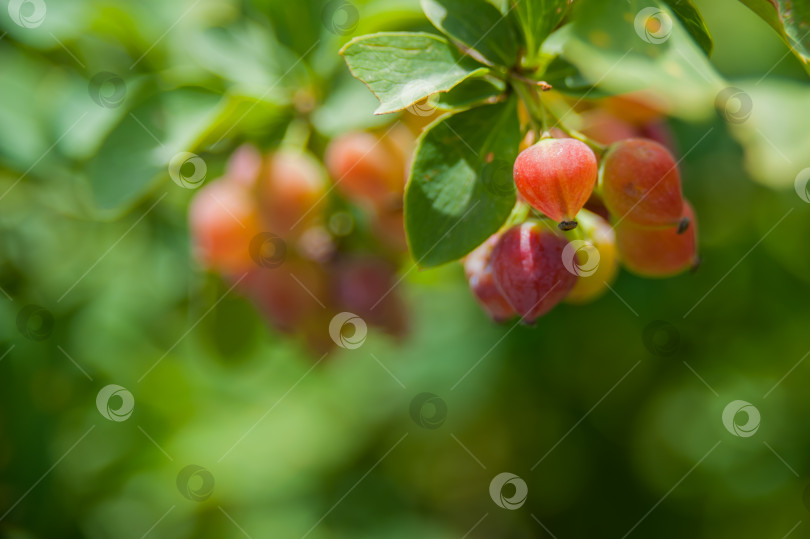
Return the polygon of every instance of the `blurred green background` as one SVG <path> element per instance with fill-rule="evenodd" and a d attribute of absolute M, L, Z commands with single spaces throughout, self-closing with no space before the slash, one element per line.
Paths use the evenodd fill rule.
<path fill-rule="evenodd" d="M 157 1 L 51 0 L 41 21 L 34 3 L 22 4 L 25 26 L 0 13 L 0 483 L 0 534 L 4 537 L 174 538 L 265 537 L 559 537 L 803 537 L 809 535 L 810 363 L 810 259 L 805 250 L 810 229 L 810 206 L 794 191 L 793 178 L 810 164 L 810 90 L 804 70 L 772 30 L 737 1 L 697 1 L 716 42 L 711 62 L 720 77 L 750 94 L 754 108 L 747 122 L 727 124 L 721 114 L 670 122 L 685 158 L 681 164 L 685 192 L 698 209 L 703 264 L 696 273 L 662 281 L 640 279 L 624 272 L 608 294 L 588 307 L 561 306 L 533 327 L 492 325 L 473 301 L 458 263 L 430 271 L 401 270 L 413 331 L 402 343 L 373 331 L 358 350 L 335 350 L 320 362 L 301 343 L 270 330 L 250 304 L 191 260 L 186 218 L 191 192 L 171 182 L 165 164 L 179 151 L 197 151 L 206 161 L 209 180 L 221 173 L 228 154 L 244 140 L 272 148 L 291 119 L 313 104 L 314 150 L 343 130 L 376 126 L 373 96 L 349 76 L 336 50 L 352 36 L 379 30 L 429 29 L 416 0 L 356 1 L 357 13 L 326 1 L 228 0 Z M 745 400 L 759 409 L 762 424 L 752 437 L 735 437 L 722 425 L 722 411 L 733 400 Z M 509 471 L 527 483 L 528 497 L 520 510 L 500 509 L 489 495 L 490 480 Z M 109 421 L 96 408 L 97 393 L 110 383 L 122 386 L 134 395 L 134 412 L 124 421 Z M 446 404 L 446 418 L 431 426 L 411 411 L 413 398 L 428 391 Z"/>

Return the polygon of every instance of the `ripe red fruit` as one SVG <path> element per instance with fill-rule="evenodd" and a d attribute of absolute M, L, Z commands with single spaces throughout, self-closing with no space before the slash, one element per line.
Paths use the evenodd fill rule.
<path fill-rule="evenodd" d="M 595 154 L 587 145 L 577 139 L 555 139 L 547 138 L 521 152 L 514 163 L 514 178 L 518 191 L 529 204 L 560 224 L 560 229 L 569 230 L 576 226 L 575 216 L 588 200 L 596 183 L 598 167 Z"/>
<path fill-rule="evenodd" d="M 697 223 L 693 209 L 688 202 L 683 202 L 683 215 L 690 220 L 689 227 L 680 235 L 676 226 L 665 228 L 648 228 L 637 225 L 627 220 L 619 223 L 616 229 L 617 245 L 620 259 L 627 269 L 641 276 L 650 277 L 669 277 L 687 270 L 695 266 L 697 262 Z"/>
<path fill-rule="evenodd" d="M 306 153 L 288 150 L 280 150 L 268 157 L 264 174 L 264 180 L 260 186 L 263 214 L 272 232 L 284 237 L 303 233 L 307 227 L 317 221 L 320 215 L 317 206 L 325 194 L 327 185 L 325 172 L 315 158 Z"/>
<path fill-rule="evenodd" d="M 250 255 L 249 245 L 252 240 L 259 232 L 258 210 L 250 192 L 241 185 L 220 179 L 204 186 L 195 195 L 191 203 L 189 214 L 190 228 L 195 255 L 206 266 L 226 274 L 234 274 L 252 269 L 255 265 Z"/>
<path fill-rule="evenodd" d="M 491 318 L 497 322 L 502 322 L 516 315 L 515 311 L 497 287 L 493 274 L 491 260 L 492 251 L 500 238 L 497 234 L 487 239 L 483 244 L 467 255 L 464 261 L 465 274 L 469 285 L 477 301 Z"/>
<path fill-rule="evenodd" d="M 294 257 L 288 257 L 282 266 L 271 270 L 251 272 L 248 278 L 240 285 L 247 295 L 254 300 L 258 309 L 276 329 L 286 333 L 293 333 L 303 326 L 305 322 L 325 309 L 319 302 L 327 302 L 329 298 L 327 275 L 322 266 L 313 262 Z"/>
<path fill-rule="evenodd" d="M 255 185 L 257 180 L 260 176 L 263 164 L 263 159 L 261 153 L 253 146 L 249 144 L 244 144 L 235 150 L 228 160 L 226 168 L 225 176 L 229 182 L 237 183 L 251 190 Z"/>
<path fill-rule="evenodd" d="M 596 108 L 583 112 L 581 115 L 584 125 L 580 131 L 585 135 L 598 143 L 607 145 L 637 136 L 637 130 L 631 125 L 607 111 L 600 108 Z"/>
<path fill-rule="evenodd" d="M 351 132 L 334 139 L 326 149 L 325 162 L 338 190 L 354 202 L 375 208 L 387 208 L 401 200 L 406 174 L 406 164 L 403 153 L 394 141 L 381 139 L 371 133 L 361 132 Z"/>
<path fill-rule="evenodd" d="M 405 308 L 397 290 L 396 267 L 384 259 L 370 256 L 359 256 L 357 257 L 348 257 L 338 261 L 331 272 L 334 295 L 339 309 L 357 314 L 367 322 L 383 328 L 393 335 L 404 335 L 406 328 Z"/>
<path fill-rule="evenodd" d="M 563 251 L 568 242 L 553 231 L 536 221 L 528 221 L 506 231 L 495 246 L 492 255 L 492 266 L 495 282 L 499 290 L 525 322 L 531 323 L 550 310 L 564 299 L 575 285 L 577 277 L 568 271 L 563 264 Z"/>
<path fill-rule="evenodd" d="M 647 139 L 628 139 L 617 143 L 610 147 L 604 158 L 601 178 L 603 199 L 610 212 L 621 222 L 626 220 L 638 225 L 652 227 L 661 226 L 666 227 L 678 224 L 683 214 L 683 202 L 679 172 L 673 156 L 665 147 L 658 143 Z"/>

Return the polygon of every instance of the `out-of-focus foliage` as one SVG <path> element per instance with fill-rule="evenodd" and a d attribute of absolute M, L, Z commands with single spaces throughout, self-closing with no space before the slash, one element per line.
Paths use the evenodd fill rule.
<path fill-rule="evenodd" d="M 810 206 L 792 187 L 797 173 L 810 165 L 807 132 L 785 125 L 806 118 L 808 84 L 801 66 L 769 27 L 736 1 L 697 1 L 714 39 L 713 69 L 752 98 L 752 115 L 740 124 L 683 113 L 672 124 L 680 148 L 685 191 L 698 209 L 703 264 L 697 273 L 661 282 L 621 275 L 613 291 L 588 307 L 562 306 L 534 327 L 491 325 L 473 302 L 457 264 L 425 271 L 406 265 L 401 283 L 412 312 L 412 336 L 402 344 L 374 332 L 357 350 L 339 350 L 318 361 L 300 344 L 269 331 L 249 303 L 191 261 L 185 213 L 191 192 L 172 183 L 166 165 L 177 152 L 194 151 L 205 158 L 208 180 L 219 175 L 231 150 L 245 140 L 270 148 L 281 140 L 292 117 L 307 117 L 315 128 L 312 144 L 316 149 L 337 133 L 391 121 L 371 114 L 378 103 L 348 74 L 337 52 L 352 36 L 378 31 L 431 29 L 415 1 L 360 1 L 356 26 L 325 1 L 51 1 L 42 25 L 27 29 L 0 17 L 0 164 L 0 534 L 11 537 L 426 537 L 543 537 L 545 527 L 557 537 L 670 537 L 757 538 L 806 533 L 810 438 L 807 432 L 810 258 L 804 249 L 810 224 Z M 490 480 L 502 471 L 517 474 L 528 483 L 528 500 L 519 511 L 500 509 L 489 496 Z M 722 409 L 737 398 L 753 403 L 761 412 L 761 427 L 751 438 L 733 437 L 722 425 Z M 96 407 L 97 393 L 110 383 L 131 391 L 136 407 L 126 422 L 106 420 Z M 441 397 L 448 416 L 436 429 L 422 427 L 409 413 L 413 398 L 426 391 Z M 209 498 L 194 502 L 177 488 L 178 475 L 189 465 L 203 466 L 215 481 Z M 52 315 L 53 326 L 42 341 L 19 323 L 27 305 L 39 305 Z M 645 329 L 658 319 L 674 326 L 676 338 L 665 347 L 645 344 Z M 699 69 L 706 60 L 676 57 L 677 66 Z"/>

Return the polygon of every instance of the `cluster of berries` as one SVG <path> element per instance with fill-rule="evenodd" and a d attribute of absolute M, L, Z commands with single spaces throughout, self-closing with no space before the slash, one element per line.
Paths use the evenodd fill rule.
<path fill-rule="evenodd" d="M 490 238 L 465 259 L 467 280 L 478 301 L 495 321 L 504 321 L 518 315 L 529 324 L 561 302 L 583 303 L 594 299 L 607 290 L 621 263 L 631 272 L 648 277 L 668 277 L 692 268 L 697 264 L 696 220 L 693 209 L 683 197 L 678 166 L 671 152 L 662 144 L 646 138 L 629 138 L 612 143 L 599 159 L 590 145 L 555 131 L 556 139 L 549 134 L 520 153 L 515 162 L 513 176 L 522 204 L 528 204 L 537 215 L 511 225 Z"/>
<path fill-rule="evenodd" d="M 265 155 L 251 145 L 240 146 L 231 156 L 223 176 L 203 186 L 193 197 L 189 214 L 193 251 L 200 263 L 235 285 L 237 290 L 252 301 L 273 327 L 284 333 L 301 336 L 314 351 L 326 351 L 334 345 L 328 331 L 331 318 L 342 311 L 352 313 L 394 335 L 401 336 L 406 332 L 406 311 L 395 288 L 397 268 L 406 249 L 402 213 L 402 195 L 415 136 L 405 125 L 396 125 L 385 133 L 351 132 L 331 141 L 325 149 L 325 166 L 307 150 L 280 148 Z"/>

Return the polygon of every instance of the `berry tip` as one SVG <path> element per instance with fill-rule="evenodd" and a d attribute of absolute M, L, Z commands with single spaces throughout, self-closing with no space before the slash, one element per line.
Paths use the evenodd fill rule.
<path fill-rule="evenodd" d="M 574 220 L 570 220 L 572 221 L 563 221 L 558 224 L 558 228 L 563 231 L 568 231 L 572 230 L 578 226 L 578 222 Z"/>

